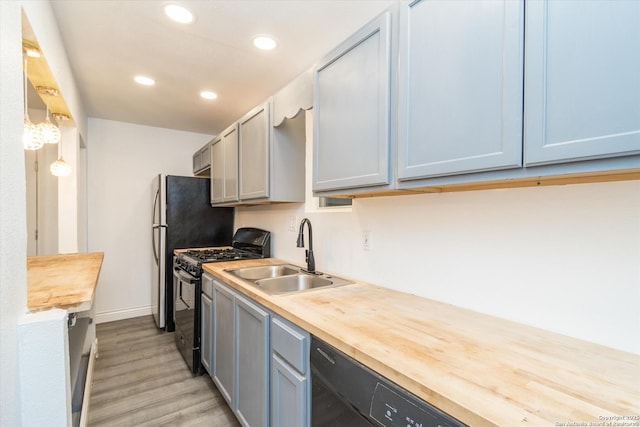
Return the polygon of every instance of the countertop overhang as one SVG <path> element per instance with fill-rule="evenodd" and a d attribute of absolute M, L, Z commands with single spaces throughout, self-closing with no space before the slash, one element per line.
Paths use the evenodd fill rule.
<path fill-rule="evenodd" d="M 257 260 L 204 264 L 205 271 L 361 362 L 438 408 L 471 426 L 544 426 L 615 422 L 618 416 L 617 422 L 640 423 L 640 356 L 420 297 L 357 281 L 353 284 L 278 296 L 270 295 L 224 271 L 230 268 L 289 263 L 275 258 Z"/>
<path fill-rule="evenodd" d="M 104 256 L 102 252 L 93 253 L 80 253 L 45 256 L 37 256 L 27 257 L 27 308 L 32 311 L 36 311 L 57 308 L 66 309 L 69 313 L 88 311 L 94 302 L 95 291 Z"/>

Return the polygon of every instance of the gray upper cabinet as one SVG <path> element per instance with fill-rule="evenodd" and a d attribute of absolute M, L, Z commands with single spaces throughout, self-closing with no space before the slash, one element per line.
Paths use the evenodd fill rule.
<path fill-rule="evenodd" d="M 360 30 L 330 53 L 320 63 L 315 71 L 313 191 L 318 192 L 362 187 L 383 186 L 391 183 L 389 159 L 391 138 L 390 126 L 391 116 L 390 100 L 391 94 L 391 12 L 386 12 Z"/>
<path fill-rule="evenodd" d="M 211 154 L 210 190 L 211 205 L 219 204 L 223 202 L 224 186 L 224 146 L 221 135 L 212 141 Z"/>
<path fill-rule="evenodd" d="M 211 151 L 211 162 L 212 166 L 211 177 L 211 205 L 228 204 L 233 203 L 238 201 L 238 125 L 234 124 L 226 129 L 213 141 Z"/>
<path fill-rule="evenodd" d="M 240 200 L 248 200 L 269 197 L 269 173 L 270 131 L 269 102 L 266 102 L 246 114 L 239 122 L 240 170 Z"/>
<path fill-rule="evenodd" d="M 211 156 L 210 152 L 211 148 L 211 142 L 209 142 L 193 154 L 193 174 L 197 176 L 210 176 Z"/>
<path fill-rule="evenodd" d="M 238 130 L 237 125 L 234 124 L 223 132 L 224 154 L 224 162 L 225 166 L 224 173 L 224 183 L 223 202 L 234 202 L 238 200 L 238 144 Z"/>
<path fill-rule="evenodd" d="M 583 2 L 555 0 L 551 1 L 528 1 L 526 9 L 525 130 L 525 164 L 534 165 L 584 160 L 640 153 L 640 1 L 613 1 L 607 0 Z"/>
<path fill-rule="evenodd" d="M 270 99 L 264 103 L 253 109 L 235 124 L 227 129 L 212 143 L 211 205 L 242 205 L 275 202 L 303 202 L 305 194 L 305 114 L 298 114 L 290 118 L 283 117 L 277 126 L 272 125 L 271 114 L 274 102 Z"/>
<path fill-rule="evenodd" d="M 517 167 L 522 165 L 522 113 L 524 6 L 523 1 L 503 0 L 433 1 L 421 0 L 403 4 L 400 15 L 399 81 L 398 163 L 397 178 L 402 180 Z"/>

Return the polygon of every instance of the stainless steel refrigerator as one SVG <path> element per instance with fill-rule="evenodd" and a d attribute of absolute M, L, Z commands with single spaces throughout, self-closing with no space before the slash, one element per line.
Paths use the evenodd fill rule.
<path fill-rule="evenodd" d="M 173 316 L 173 253 L 175 249 L 204 247 L 231 246 L 234 229 L 234 207 L 210 207 L 210 178 L 176 176 L 160 174 L 153 178 L 152 187 L 152 242 L 153 246 L 152 267 L 152 312 L 157 326 L 173 332 L 175 328 Z"/>

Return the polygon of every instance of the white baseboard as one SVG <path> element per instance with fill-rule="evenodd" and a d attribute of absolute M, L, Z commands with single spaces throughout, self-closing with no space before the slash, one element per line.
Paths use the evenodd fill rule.
<path fill-rule="evenodd" d="M 112 311 L 108 312 L 96 313 L 95 319 L 96 324 L 104 323 L 114 321 L 137 317 L 144 316 L 152 314 L 151 306 L 144 306 L 140 307 L 136 307 L 120 310 Z"/>

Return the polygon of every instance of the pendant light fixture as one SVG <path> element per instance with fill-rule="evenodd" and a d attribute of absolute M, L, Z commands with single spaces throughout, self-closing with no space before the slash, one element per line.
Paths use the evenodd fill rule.
<path fill-rule="evenodd" d="M 58 159 L 50 164 L 50 172 L 55 176 L 59 177 L 63 177 L 71 175 L 72 170 L 70 164 L 63 159 L 62 152 L 62 142 L 58 146 Z"/>
<path fill-rule="evenodd" d="M 33 124 L 29 118 L 28 109 L 28 104 L 27 97 L 28 99 L 27 86 L 27 56 L 25 53 L 24 58 L 24 104 L 25 108 L 24 119 L 23 144 L 25 150 L 39 150 L 43 145 L 38 128 L 35 124 Z"/>
<path fill-rule="evenodd" d="M 45 120 L 37 125 L 41 141 L 45 144 L 56 144 L 60 141 L 61 135 L 59 128 L 51 122 L 49 115 L 49 101 L 46 104 L 46 116 Z M 35 89 L 42 95 L 47 96 L 47 99 L 52 96 L 58 96 L 59 92 L 57 89 L 39 86 Z"/>
<path fill-rule="evenodd" d="M 58 149 L 58 160 L 51 163 L 50 168 L 52 175 L 59 177 L 63 176 L 67 176 L 71 175 L 72 170 L 70 164 L 65 161 L 61 153 L 62 149 L 62 144 L 59 144 Z"/>
<path fill-rule="evenodd" d="M 50 170 L 53 175 L 58 177 L 63 176 L 67 176 L 71 175 L 71 167 L 68 162 L 67 163 L 61 155 L 59 158 L 50 165 Z"/>

